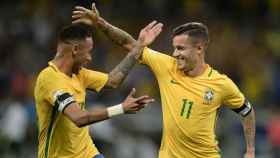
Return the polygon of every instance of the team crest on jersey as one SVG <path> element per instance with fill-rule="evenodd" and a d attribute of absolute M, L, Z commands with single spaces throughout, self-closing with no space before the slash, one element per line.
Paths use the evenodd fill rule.
<path fill-rule="evenodd" d="M 213 99 L 214 99 L 214 93 L 213 89 L 208 88 L 205 92 L 204 96 L 203 100 L 204 98 L 203 104 L 211 105 L 209 104 L 211 104 Z"/>

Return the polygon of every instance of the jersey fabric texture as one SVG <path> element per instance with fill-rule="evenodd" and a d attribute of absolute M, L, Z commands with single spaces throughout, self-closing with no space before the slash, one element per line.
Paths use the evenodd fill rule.
<path fill-rule="evenodd" d="M 61 112 L 63 110 L 58 110 L 57 104 L 55 104 L 56 100 L 56 93 L 65 94 L 70 94 L 83 111 L 85 108 L 85 103 L 86 89 L 90 89 L 99 92 L 106 83 L 108 79 L 108 75 L 106 74 L 82 68 L 77 75 L 75 73 L 70 77 L 63 73 L 51 62 L 49 62 L 49 66 L 40 72 L 36 82 L 34 95 L 35 95 L 37 119 L 38 119 L 39 138 L 38 157 L 41 158 L 91 158 L 99 154 L 89 134 L 88 126 L 80 128 L 75 125 L 68 117 Z"/>

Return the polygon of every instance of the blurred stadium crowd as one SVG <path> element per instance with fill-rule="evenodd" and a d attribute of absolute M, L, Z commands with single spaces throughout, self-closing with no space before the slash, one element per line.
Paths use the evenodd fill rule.
<path fill-rule="evenodd" d="M 111 23 L 127 31 L 136 37 L 142 27 L 153 20 L 157 20 L 165 24 L 163 32 L 151 47 L 164 52 L 172 53 L 171 37 L 171 30 L 177 25 L 192 21 L 204 22 L 209 28 L 211 42 L 206 61 L 216 69 L 230 76 L 255 106 L 257 119 L 256 144 L 256 158 L 280 158 L 280 152 L 280 26 L 280 0 L 214 0 L 210 1 L 198 0 L 120 0 L 101 0 L 96 2 L 101 15 Z M 71 23 L 71 12 L 74 6 L 78 4 L 89 7 L 92 1 L 86 0 L 82 1 L 52 0 L 17 0 L 11 1 L 1 0 L 0 19 L 0 136 L 0 158 L 28 158 L 37 157 L 37 130 L 35 109 L 33 95 L 33 87 L 38 73 L 55 54 L 56 33 L 61 27 Z M 98 94 L 90 92 L 87 98 L 88 108 L 117 104 L 134 86 L 137 90 L 137 95 L 148 94 L 156 98 L 156 102 L 136 115 L 122 116 L 92 126 L 91 131 L 96 144 L 106 157 L 123 158 L 149 158 L 156 157 L 160 145 L 161 133 L 161 111 L 159 94 L 157 84 L 151 72 L 145 67 L 140 65 L 135 67 L 127 79 L 119 89 L 102 92 Z M 237 116 L 229 110 L 221 109 L 217 130 L 218 137 L 223 157 L 230 158 L 242 157 L 245 148 L 242 128 Z M 108 73 L 125 55 L 124 51 L 107 39 L 100 31 L 96 30 L 94 35 L 95 47 L 93 54 L 93 63 L 89 66 L 94 69 Z"/>

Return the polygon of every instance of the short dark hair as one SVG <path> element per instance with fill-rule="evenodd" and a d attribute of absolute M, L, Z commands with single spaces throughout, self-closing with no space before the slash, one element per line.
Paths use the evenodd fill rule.
<path fill-rule="evenodd" d="M 197 22 L 191 22 L 184 24 L 177 27 L 173 30 L 172 38 L 178 35 L 185 34 L 191 37 L 192 38 L 194 43 L 202 42 L 207 46 L 209 42 L 208 30 L 207 26 L 201 23 Z"/>
<path fill-rule="evenodd" d="M 65 26 L 60 32 L 58 38 L 58 42 L 62 42 L 66 43 L 70 41 L 77 40 L 84 40 L 88 37 L 92 37 L 93 30 L 88 26 L 87 25 L 79 24 L 70 24 L 72 25 Z"/>

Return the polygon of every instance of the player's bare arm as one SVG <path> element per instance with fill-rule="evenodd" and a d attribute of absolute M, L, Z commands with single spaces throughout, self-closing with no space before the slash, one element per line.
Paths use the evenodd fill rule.
<path fill-rule="evenodd" d="M 133 48 L 122 61 L 122 62 L 113 69 L 109 74 L 109 78 L 107 84 L 106 82 L 106 87 L 112 88 L 116 88 L 117 87 L 121 84 L 128 74 L 129 72 L 137 62 L 143 51 L 144 47 L 145 47 L 152 43 L 156 37 L 160 34 L 162 26 L 162 24 L 156 24 L 156 22 L 152 22 L 149 24 L 144 28 L 140 31 L 139 37 Z"/>
<path fill-rule="evenodd" d="M 242 122 L 244 130 L 245 137 L 246 141 L 247 151 L 245 155 L 245 158 L 255 158 L 255 115 L 253 107 L 252 110 L 246 117 L 242 117 Z"/>
<path fill-rule="evenodd" d="M 244 131 L 245 138 L 246 140 L 246 144 L 247 150 L 244 157 L 247 158 L 255 158 L 255 113 L 253 108 L 249 102 L 250 101 L 245 100 L 245 101 L 244 105 L 240 108 L 238 109 L 234 109 L 235 112 L 239 113 L 239 114 L 241 117 L 243 127 Z"/>
<path fill-rule="evenodd" d="M 91 10 L 80 6 L 76 6 L 72 16 L 73 20 L 73 23 L 82 23 L 95 27 L 99 29 L 115 43 L 119 45 L 129 51 L 131 51 L 136 41 L 131 35 L 124 31 L 114 26 L 109 23 L 99 15 L 99 13 L 95 6 L 95 3 L 92 3 L 92 7 Z"/>
<path fill-rule="evenodd" d="M 96 27 L 104 32 L 107 37 L 117 44 L 124 48 L 130 52 L 131 52 L 133 48 L 137 43 L 137 41 L 129 34 L 121 29 L 117 27 L 112 25 L 100 16 L 98 11 L 95 6 L 95 3 L 92 3 L 92 10 L 90 10 L 80 6 L 76 6 L 72 16 L 73 20 L 73 23 L 83 23 L 91 26 Z M 145 40 L 143 44 L 147 46 L 148 45 L 154 40 L 161 31 L 163 24 L 156 21 L 154 21 L 148 25 L 143 29 L 141 30 L 142 34 L 145 34 Z"/>
<path fill-rule="evenodd" d="M 127 55 L 121 62 L 121 63 L 116 66 L 109 74 L 108 80 L 105 86 L 107 87 L 105 88 L 117 88 L 124 80 L 128 74 L 129 72 L 137 62 L 137 60 L 139 56 L 138 54 L 143 51 L 143 47 L 140 45 L 138 44 L 132 49 L 131 53 L 127 54 Z"/>
<path fill-rule="evenodd" d="M 148 104 L 154 101 L 155 100 L 146 95 L 135 98 L 134 96 L 136 91 L 133 87 L 133 89 L 127 97 L 121 104 L 109 107 L 110 108 L 105 108 L 97 109 L 93 111 L 87 111 L 81 110 L 80 106 L 75 102 L 73 102 L 68 105 L 63 105 L 61 104 L 66 103 L 62 100 L 60 105 L 58 106 L 66 106 L 63 111 L 64 114 L 74 123 L 79 127 L 81 127 L 94 123 L 105 120 L 111 117 L 122 114 L 130 114 L 135 113 L 142 109 L 143 108 Z M 63 98 L 66 100 L 69 98 Z"/>

